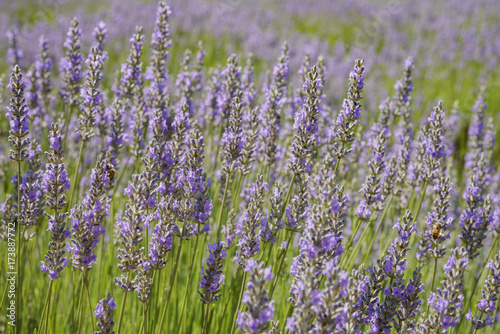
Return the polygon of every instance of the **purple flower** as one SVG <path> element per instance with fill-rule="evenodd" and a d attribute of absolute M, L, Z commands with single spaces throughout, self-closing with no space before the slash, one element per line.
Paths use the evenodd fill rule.
<path fill-rule="evenodd" d="M 16 65 L 13 69 L 11 76 L 9 85 L 6 87 L 11 90 L 12 96 L 6 115 L 9 120 L 10 125 L 9 138 L 9 142 L 13 145 L 9 155 L 10 159 L 19 162 L 24 161 L 27 157 L 27 149 L 30 143 L 30 139 L 28 138 L 29 130 L 29 124 L 30 114 L 24 98 L 24 92 L 26 84 L 23 81 L 22 74 L 20 68 Z"/>
<path fill-rule="evenodd" d="M 364 71 L 364 60 L 360 59 L 355 62 L 354 70 L 349 73 L 349 85 L 347 97 L 342 104 L 342 108 L 338 113 L 334 135 L 333 156 L 339 159 L 345 156 L 352 150 L 347 146 L 354 141 L 354 135 L 353 131 L 355 127 L 359 122 L 361 107 L 362 92 L 364 84 L 364 79 L 363 75 Z"/>
<path fill-rule="evenodd" d="M 467 251 L 463 248 L 453 248 L 448 261 L 444 267 L 445 280 L 442 281 L 443 289 L 437 289 L 437 293 L 432 292 L 429 298 L 428 303 L 431 309 L 425 320 L 418 326 L 419 330 L 434 330 L 445 329 L 456 326 L 462 307 L 463 296 L 462 289 L 462 282 L 465 270 L 468 270 L 468 263 L 469 261 Z"/>
<path fill-rule="evenodd" d="M 174 218 L 173 211 L 175 210 L 173 207 L 173 201 L 171 196 L 165 196 L 159 204 L 157 213 L 158 219 L 158 223 L 154 228 L 152 238 L 150 244 L 149 254 L 151 267 L 158 270 L 164 268 L 166 265 L 166 255 L 171 251 L 173 243 L 173 238 Z M 121 229 L 125 233 L 129 231 L 129 227 Z"/>
<path fill-rule="evenodd" d="M 109 292 L 106 298 L 99 301 L 96 307 L 94 314 L 97 320 L 97 328 L 100 330 L 94 333 L 98 334 L 113 334 L 112 329 L 114 325 L 113 318 L 112 310 L 116 309 L 118 305 L 114 301 Z"/>
<path fill-rule="evenodd" d="M 295 115 L 294 126 L 295 132 L 294 139 L 291 150 L 292 155 L 288 163 L 289 168 L 295 173 L 302 173 L 311 171 L 307 160 L 316 146 L 316 134 L 318 130 L 318 118 L 320 110 L 319 106 L 322 84 L 322 79 L 319 75 L 318 66 L 314 66 L 308 74 L 303 87 L 306 97 L 304 104 L 301 108 Z"/>
<path fill-rule="evenodd" d="M 52 280 L 59 278 L 62 270 L 67 266 L 69 261 L 65 255 L 66 251 L 66 240 L 69 236 L 69 230 L 66 225 L 67 213 L 60 213 L 66 207 L 66 197 L 63 191 L 69 190 L 70 186 L 63 160 L 63 152 L 59 149 L 53 149 L 58 146 L 50 145 L 53 146 L 50 152 L 47 152 L 49 163 L 47 163 L 42 185 L 46 194 L 46 207 L 54 211 L 53 215 L 46 213 L 49 225 L 49 229 L 52 233 L 48 253 L 45 257 L 46 262 L 41 261 L 41 270 L 48 273 Z M 49 135 L 50 142 L 59 142 L 62 140 L 58 125 L 53 123 Z"/>
<path fill-rule="evenodd" d="M 394 115 L 400 116 L 405 114 L 404 108 L 408 103 L 410 98 L 410 94 L 413 90 L 414 87 L 412 81 L 412 73 L 414 69 L 414 62 L 412 57 L 408 57 L 404 63 L 404 71 L 403 75 L 401 79 L 397 81 L 394 87 L 397 91 L 396 95 L 394 99 L 393 107 L 393 111 Z"/>
<path fill-rule="evenodd" d="M 143 237 L 144 224 L 147 223 L 143 198 L 143 193 L 145 185 L 140 175 L 134 174 L 128 186 L 124 191 L 128 198 L 126 209 L 120 220 L 122 226 L 119 230 L 120 246 L 117 251 L 119 262 L 117 266 L 123 273 L 127 273 L 136 269 L 141 264 L 143 247 L 140 247 Z M 125 290 L 132 291 L 135 289 L 133 283 L 126 279 L 123 274 L 119 277 L 114 278 L 116 285 Z"/>
<path fill-rule="evenodd" d="M 264 262 L 257 262 L 255 259 L 251 258 L 246 261 L 244 272 L 249 276 L 249 281 L 247 284 L 247 288 L 243 295 L 241 302 L 247 307 L 245 312 L 238 311 L 238 316 L 236 322 L 241 331 L 248 333 L 262 333 L 269 329 L 269 322 L 273 319 L 274 309 L 274 302 L 267 297 L 267 292 L 264 286 L 266 282 L 272 280 L 273 276 L 271 271 L 271 267 L 264 268 Z"/>
<path fill-rule="evenodd" d="M 498 253 L 495 258 L 488 263 L 487 267 L 490 268 L 491 273 L 487 278 L 484 283 L 482 291 L 482 298 L 477 301 L 476 309 L 478 310 L 477 317 L 473 317 L 470 309 L 467 315 L 467 319 L 471 322 L 474 328 L 481 329 L 487 326 L 493 327 L 494 321 L 495 321 L 494 314 L 496 307 L 498 296 L 500 292 L 500 253 Z"/>
<path fill-rule="evenodd" d="M 236 252 L 235 260 L 244 268 L 247 259 L 251 258 L 257 254 L 260 250 L 260 243 L 261 233 L 259 229 L 261 222 L 264 218 L 262 214 L 263 199 L 267 190 L 267 182 L 264 181 L 262 175 L 258 175 L 257 182 L 253 183 L 250 191 L 251 195 L 251 198 L 246 210 L 242 218 L 242 227 L 241 236 L 238 243 L 239 251 Z"/>
<path fill-rule="evenodd" d="M 273 190 L 273 197 L 270 199 L 271 205 L 270 213 L 267 218 L 262 220 L 262 230 L 261 237 L 262 241 L 266 242 L 275 243 L 277 239 L 277 233 L 282 229 L 283 225 L 282 221 L 281 221 L 283 201 L 283 192 L 281 188 L 281 183 L 276 182 L 275 186 Z M 286 240 L 282 242 L 286 244 Z"/>
<path fill-rule="evenodd" d="M 82 76 L 82 70 L 81 66 L 83 61 L 83 57 L 80 50 L 81 46 L 80 44 L 81 32 L 77 18 L 75 17 L 71 21 L 71 26 L 68 30 L 64 44 L 66 51 L 66 56 L 60 60 L 60 71 L 63 75 L 64 83 L 60 93 L 65 103 L 71 106 L 76 105 L 78 96 L 80 92 L 80 87 Z"/>
<path fill-rule="evenodd" d="M 209 256 L 207 260 L 207 268 L 201 267 L 200 275 L 203 275 L 199 287 L 198 293 L 200 294 L 202 303 L 207 304 L 217 301 L 220 297 L 220 288 L 223 283 L 224 285 L 224 276 L 222 272 L 222 261 L 227 255 L 225 251 L 225 245 L 219 239 L 218 242 L 214 243 L 208 245 Z"/>
<path fill-rule="evenodd" d="M 361 200 L 355 211 L 355 215 L 360 218 L 364 220 L 369 220 L 371 216 L 372 212 L 369 208 L 367 203 L 365 200 Z"/>
<path fill-rule="evenodd" d="M 9 47 L 7 51 L 7 62 L 10 66 L 15 67 L 13 66 L 17 65 L 21 66 L 21 61 L 23 57 L 23 52 L 20 48 L 19 50 L 17 40 L 18 31 L 17 27 L 14 26 L 6 32 L 7 38 L 9 43 Z"/>
<path fill-rule="evenodd" d="M 75 267 L 81 270 L 90 269 L 96 260 L 95 249 L 99 241 L 99 237 L 105 233 L 104 227 L 105 219 L 108 215 L 110 198 L 109 200 L 108 192 L 112 186 L 108 177 L 107 162 L 100 154 L 97 159 L 96 165 L 91 174 L 91 186 L 81 204 L 74 207 L 71 211 L 70 217 L 72 220 L 72 243 L 71 252 L 73 253 L 72 260 Z"/>
<path fill-rule="evenodd" d="M 142 78 L 141 69 L 142 65 L 141 60 L 142 52 L 142 48 L 144 41 L 143 28 L 137 25 L 134 35 L 129 39 L 130 47 L 129 55 L 126 63 L 121 65 L 121 71 L 122 75 L 120 88 L 119 91 L 119 95 L 128 98 L 134 97 L 134 91 L 136 86 L 142 86 Z"/>

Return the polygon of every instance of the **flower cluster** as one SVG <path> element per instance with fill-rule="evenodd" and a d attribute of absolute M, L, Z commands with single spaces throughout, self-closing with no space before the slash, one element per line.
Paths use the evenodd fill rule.
<path fill-rule="evenodd" d="M 71 22 L 71 26 L 68 31 L 64 46 L 66 50 L 66 57 L 61 60 L 60 67 L 60 72 L 63 73 L 65 83 L 60 93 L 60 94 L 64 101 L 69 106 L 73 106 L 77 104 L 78 98 L 80 91 L 82 76 L 82 70 L 83 56 L 81 53 L 81 46 L 80 41 L 81 35 L 81 31 L 79 27 L 79 23 L 76 17 L 74 17 Z"/>
<path fill-rule="evenodd" d="M 263 218 L 262 209 L 264 201 L 264 197 L 267 190 L 267 182 L 265 182 L 262 175 L 258 175 L 257 182 L 254 183 L 250 189 L 251 197 L 242 219 L 241 225 L 242 225 L 240 238 L 238 244 L 239 251 L 236 252 L 235 260 L 244 268 L 247 262 L 247 259 L 254 257 L 260 250 L 261 233 L 260 229 L 261 221 Z"/>
<path fill-rule="evenodd" d="M 354 68 L 350 73 L 349 78 L 349 87 L 347 97 L 343 102 L 342 108 L 339 112 L 336 122 L 336 126 L 334 134 L 333 156 L 340 159 L 346 156 L 351 150 L 348 146 L 354 142 L 354 130 L 359 121 L 361 110 L 362 93 L 364 85 L 364 60 L 360 59 L 361 60 L 356 60 Z"/>
<path fill-rule="evenodd" d="M 201 297 L 201 302 L 205 304 L 213 303 L 219 299 L 221 295 L 221 285 L 224 284 L 224 276 L 222 272 L 222 261 L 227 256 L 224 243 L 219 240 L 217 242 L 208 245 L 209 256 L 207 260 L 207 266 L 206 270 L 202 265 L 200 274 L 203 276 L 199 285 L 198 293 Z"/>
<path fill-rule="evenodd" d="M 111 187 L 111 181 L 108 174 L 109 163 L 100 155 L 92 172 L 91 179 L 91 186 L 81 204 L 77 204 L 71 211 L 70 217 L 72 220 L 71 232 L 72 230 L 72 244 L 71 248 L 73 265 L 80 270 L 90 269 L 96 261 L 95 249 L 99 241 L 99 237 L 105 233 L 104 225 L 109 209 L 109 200 L 108 192 Z"/>
<path fill-rule="evenodd" d="M 51 151 L 47 153 L 49 162 L 46 167 L 46 171 L 42 185 L 47 197 L 46 203 L 46 207 L 54 211 L 53 215 L 46 213 L 49 223 L 49 229 L 52 233 L 51 239 L 49 246 L 48 255 L 44 256 L 46 261 L 41 262 L 41 270 L 47 273 L 52 280 L 59 278 L 61 271 L 69 264 L 69 259 L 65 257 L 66 249 L 66 238 L 70 236 L 69 229 L 66 225 L 66 221 L 68 214 L 61 212 L 66 206 L 66 198 L 64 191 L 70 189 L 70 183 L 63 160 L 62 139 L 58 124 L 52 123 L 49 135 L 49 139 Z"/>
<path fill-rule="evenodd" d="M 99 330 L 96 334 L 113 334 L 112 328 L 114 327 L 113 317 L 112 310 L 116 309 L 118 305 L 114 301 L 109 292 L 106 298 L 99 301 L 96 307 L 96 311 L 94 313 L 95 318 L 98 319 L 97 326 Z"/>
<path fill-rule="evenodd" d="M 30 139 L 28 138 L 29 130 L 29 124 L 30 114 L 24 98 L 25 83 L 24 83 L 21 71 L 18 65 L 15 65 L 12 73 L 8 87 L 11 91 L 12 95 L 8 109 L 7 115 L 10 123 L 9 138 L 8 138 L 13 148 L 10 152 L 10 159 L 19 162 L 24 161 L 27 157 L 27 151 L 30 144 Z"/>
<path fill-rule="evenodd" d="M 490 261 L 487 266 L 491 271 L 491 275 L 485 280 L 483 288 L 481 292 L 482 298 L 478 300 L 477 307 L 479 317 L 473 317 L 470 309 L 466 316 L 471 323 L 472 323 L 474 328 L 481 329 L 487 326 L 493 327 L 494 322 L 494 318 L 492 315 L 496 309 L 496 303 L 498 299 L 497 297 L 500 292 L 500 253 L 496 255 L 495 259 Z"/>
<path fill-rule="evenodd" d="M 238 311 L 237 325 L 244 333 L 264 333 L 269 327 L 269 322 L 273 319 L 274 307 L 274 301 L 269 300 L 265 286 L 266 282 L 272 280 L 273 274 L 271 271 L 271 267 L 264 268 L 264 262 L 258 262 L 252 258 L 246 260 L 245 268 L 245 272 L 249 277 L 249 282 L 247 283 L 246 290 L 243 295 L 242 302 L 247 308 L 245 312 Z"/>
<path fill-rule="evenodd" d="M 416 328 L 416 332 L 422 334 L 445 330 L 450 327 L 456 326 L 462 305 L 462 301 L 464 297 L 462 292 L 463 286 L 462 282 L 465 270 L 468 270 L 469 261 L 467 251 L 463 248 L 454 248 L 451 252 L 449 259 L 444 268 L 445 278 L 442 282 L 442 289 L 437 289 L 437 292 L 431 292 L 428 302 L 431 308 L 431 310 L 425 319 L 421 317 L 421 321 Z"/>

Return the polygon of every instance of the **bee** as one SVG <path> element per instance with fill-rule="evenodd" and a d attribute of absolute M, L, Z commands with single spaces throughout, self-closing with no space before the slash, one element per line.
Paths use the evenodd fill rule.
<path fill-rule="evenodd" d="M 117 173 L 112 164 L 108 163 L 104 166 L 106 166 L 107 174 L 107 176 L 110 181 L 114 180 L 115 177 Z"/>
<path fill-rule="evenodd" d="M 441 228 L 440 226 L 435 226 L 432 231 L 432 235 L 434 239 L 437 239 L 439 236 Z"/>

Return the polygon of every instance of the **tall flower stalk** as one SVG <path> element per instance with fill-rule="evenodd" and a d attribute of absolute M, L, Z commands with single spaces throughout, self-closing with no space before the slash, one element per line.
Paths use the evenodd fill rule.
<path fill-rule="evenodd" d="M 66 206 L 66 196 L 64 192 L 70 189 L 70 183 L 63 160 L 62 137 L 57 123 L 53 123 L 49 134 L 50 150 L 47 154 L 49 162 L 46 167 L 46 172 L 43 179 L 43 187 L 46 193 L 46 208 L 53 210 L 53 214 L 45 213 L 48 219 L 49 229 L 52 233 L 48 253 L 45 257 L 45 261 L 41 261 L 40 271 L 47 273 L 51 280 L 50 282 L 39 328 L 41 330 L 45 313 L 46 329 L 48 324 L 50 311 L 50 304 L 53 281 L 60 278 L 62 270 L 68 266 L 69 260 L 65 255 L 67 246 L 65 242 L 70 235 L 69 229 L 66 224 L 68 213 L 61 212 Z"/>
<path fill-rule="evenodd" d="M 219 239 L 216 243 L 209 244 L 208 248 L 209 256 L 207 260 L 207 266 L 206 270 L 202 265 L 200 274 L 203 275 L 199 286 L 199 290 L 197 291 L 201 298 L 200 300 L 206 307 L 203 325 L 203 334 L 208 333 L 208 325 L 210 322 L 210 305 L 218 300 L 221 296 L 221 286 L 224 282 L 225 277 L 222 271 L 222 260 L 226 257 L 225 246 Z"/>
<path fill-rule="evenodd" d="M 60 94 L 64 102 L 65 110 L 65 114 L 60 116 L 60 123 L 64 123 L 65 130 L 63 134 L 66 142 L 68 135 L 68 130 L 71 119 L 73 107 L 78 104 L 78 96 L 80 93 L 82 74 L 82 68 L 83 57 L 81 53 L 81 43 L 80 45 L 81 32 L 77 18 L 75 17 L 71 20 L 71 25 L 67 33 L 64 45 L 66 50 L 65 57 L 61 59 L 60 66 L 60 71 L 63 75 L 64 84 L 60 92 Z"/>
<path fill-rule="evenodd" d="M 362 93 L 364 85 L 364 60 L 360 59 L 355 62 L 354 70 L 350 72 L 349 79 L 349 85 L 347 97 L 343 102 L 342 108 L 337 117 L 336 126 L 333 137 L 334 143 L 332 148 L 333 152 L 333 156 L 336 160 L 335 165 L 334 174 L 337 174 L 341 159 L 347 155 L 351 150 L 349 146 L 354 142 L 354 130 L 359 121 L 361 110 Z"/>
<path fill-rule="evenodd" d="M 10 160 L 15 161 L 17 166 L 16 182 L 17 192 L 17 222 L 16 226 L 17 242 L 17 255 L 16 260 L 17 270 L 16 281 L 19 292 L 16 295 L 16 310 L 17 314 L 21 314 L 21 300 L 22 284 L 23 278 L 21 274 L 23 266 L 21 262 L 21 253 L 23 244 L 22 240 L 24 232 L 21 223 L 22 198 L 21 193 L 21 163 L 28 158 L 28 148 L 30 144 L 30 139 L 28 138 L 29 130 L 29 122 L 30 116 L 28 108 L 25 102 L 24 95 L 25 85 L 21 71 L 18 65 L 15 65 L 12 72 L 9 85 L 12 95 L 8 108 L 7 116 L 10 123 L 9 135 L 8 139 L 12 146 L 9 154 Z M 17 320 L 17 325 L 20 326 L 19 320 Z"/>

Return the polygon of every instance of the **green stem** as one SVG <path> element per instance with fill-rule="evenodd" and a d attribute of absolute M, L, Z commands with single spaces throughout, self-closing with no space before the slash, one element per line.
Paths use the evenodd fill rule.
<path fill-rule="evenodd" d="M 436 272 L 437 270 L 437 266 L 438 258 L 435 258 L 433 270 L 432 280 L 430 292 L 431 294 L 434 289 L 435 281 Z M 429 314 L 429 310 L 430 304 L 428 302 L 427 308 L 427 312 L 425 313 Z"/>
<path fill-rule="evenodd" d="M 244 272 L 243 278 L 241 286 L 240 293 L 237 306 L 233 315 L 232 325 L 231 328 L 231 332 L 232 334 L 235 332 L 236 326 L 236 319 L 238 311 L 241 305 L 242 296 L 245 289 L 246 280 L 247 276 L 247 272 Z"/>
<path fill-rule="evenodd" d="M 233 292 L 234 282 L 238 276 L 241 271 L 241 266 L 239 266 L 238 265 L 237 270 L 232 280 L 231 281 L 229 289 L 229 295 L 225 298 L 227 298 L 222 315 L 221 319 L 225 319 L 225 313 L 226 315 L 228 305 L 231 299 L 231 292 Z"/>
<path fill-rule="evenodd" d="M 6 283 L 5 287 L 1 302 L 0 303 L 0 309 L 3 309 L 3 306 L 6 298 L 9 285 L 7 284 Z M 6 245 L 8 244 L 6 243 L 5 243 Z"/>
<path fill-rule="evenodd" d="M 340 262 L 341 267 L 342 266 L 347 258 L 346 257 L 347 253 L 348 254 L 353 242 L 362 223 L 358 217 L 356 217 L 354 223 L 355 223 L 353 235 L 352 233 L 351 237 L 346 245 L 345 250 L 343 254 L 344 254 Z"/>
<path fill-rule="evenodd" d="M 153 325 L 151 319 L 151 305 L 153 302 L 153 298 L 156 296 L 152 294 L 149 300 L 148 301 L 148 315 L 147 319 L 148 323 L 148 327 L 152 330 L 150 331 L 154 333 L 154 330 Z M 152 276 L 151 286 L 150 291 L 154 291 L 155 289 L 155 285 L 159 285 L 157 284 L 158 282 L 154 279 L 156 278 L 157 270 L 154 270 Z"/>
<path fill-rule="evenodd" d="M 235 191 L 233 195 L 233 203 L 235 203 L 237 204 L 233 206 L 238 209 L 238 205 L 239 203 L 238 199 L 242 197 L 240 196 L 239 196 L 241 184 L 243 179 L 243 175 L 240 171 L 238 178 Z M 238 203 L 236 203 L 237 201 Z"/>
<path fill-rule="evenodd" d="M 71 185 L 71 194 L 70 198 L 68 202 L 68 208 L 72 207 L 74 195 L 77 187 L 78 178 L 79 174 L 80 176 L 79 169 L 83 155 L 84 145 L 85 147 L 85 141 L 81 141 L 79 153 L 76 167 Z"/>
<path fill-rule="evenodd" d="M 63 144 L 62 146 L 65 150 L 66 148 L 66 140 L 68 132 L 69 124 L 71 119 L 72 109 L 73 109 L 72 106 L 68 106 L 67 104 L 64 104 L 64 110 L 66 113 L 66 117 L 64 121 L 65 122 L 64 127 L 65 127 L 64 132 Z"/>
<path fill-rule="evenodd" d="M 283 205 L 281 213 L 281 220 L 282 222 L 286 211 L 286 208 L 289 202 L 293 190 L 294 184 L 297 175 L 295 172 L 293 175 L 287 191 L 287 193 L 285 197 L 285 202 Z"/>
<path fill-rule="evenodd" d="M 45 329 L 44 333 L 47 334 L 48 334 L 48 327 L 50 316 L 50 311 L 51 299 L 49 294 L 49 296 L 47 306 L 47 312 L 45 324 Z M 52 284 L 52 280 L 50 284 L 49 290 L 51 290 Z"/>
<path fill-rule="evenodd" d="M 226 199 L 228 190 L 229 182 L 230 184 L 231 173 L 228 173 L 227 176 L 224 188 L 223 198 L 221 204 L 219 211 L 218 222 L 216 226 L 217 226 L 217 229 L 216 240 L 219 238 L 222 226 L 223 209 L 224 209 Z"/>
<path fill-rule="evenodd" d="M 162 318 L 161 316 L 160 326 L 158 327 L 159 333 L 162 333 L 162 329 L 165 319 L 172 293 L 178 266 L 180 255 L 182 248 L 182 242 L 183 242 L 182 238 L 179 238 L 179 245 L 177 249 L 177 252 L 173 270 L 170 282 L 170 285 L 169 290 L 167 294 L 167 299 L 164 308 L 162 312 Z"/>
<path fill-rule="evenodd" d="M 121 306 L 119 323 L 118 324 L 118 328 L 117 333 L 121 333 L 121 328 L 123 320 L 124 312 L 128 294 L 128 284 L 130 280 L 131 275 L 131 271 L 130 270 L 127 274 L 127 289 L 125 289 L 125 292 L 123 301 Z"/>
<path fill-rule="evenodd" d="M 390 199 L 383 212 L 378 226 L 376 230 L 375 234 L 372 239 L 365 255 L 362 262 L 366 264 L 366 261 L 370 255 L 373 248 L 374 243 L 384 221 L 387 213 L 388 209 L 392 203 L 394 195 L 391 195 Z"/>
<path fill-rule="evenodd" d="M 20 187 L 21 181 L 21 168 L 20 161 L 17 161 L 17 197 L 18 202 L 17 211 L 17 226 L 16 230 L 17 238 L 18 242 L 16 252 L 17 250 L 17 257 L 16 261 L 17 269 L 16 271 L 17 287 L 16 286 L 18 292 L 16 295 L 16 314 L 18 315 L 16 318 L 16 332 L 19 333 L 21 329 L 20 319 L 21 313 L 20 306 L 21 308 L 22 293 L 21 268 L 22 270 L 21 261 L 21 248 L 22 242 L 21 223 L 20 219 L 21 215 L 21 191 Z M 20 152 L 18 152 L 18 156 L 20 156 Z"/>
<path fill-rule="evenodd" d="M 177 328 L 177 334 L 178 332 L 179 334 L 182 323 L 183 315 L 185 308 L 189 291 L 191 287 L 190 285 L 192 277 L 192 272 L 194 265 L 197 248 L 198 245 L 199 235 L 196 235 L 196 239 L 193 253 L 188 273 L 188 280 L 186 286 L 183 302 L 181 310 L 180 319 Z"/>
<path fill-rule="evenodd" d="M 468 310 L 471 302 L 475 293 L 475 291 L 485 269 L 494 251 L 495 245 L 497 244 L 500 234 L 497 234 L 493 241 L 485 262 L 481 268 L 479 275 L 474 281 L 474 284 L 471 293 L 463 310 L 466 311 Z M 463 313 L 460 318 L 459 322 L 457 326 L 457 332 L 460 327 L 461 326 L 464 315 Z"/>
<path fill-rule="evenodd" d="M 101 279 L 102 275 L 101 274 L 102 272 L 104 252 L 104 240 L 102 240 L 102 241 L 100 244 L 100 259 L 98 273 L 98 287 L 100 290 L 101 286 Z M 112 206 L 114 205 L 112 204 L 111 204 Z"/>
<path fill-rule="evenodd" d="M 92 329 L 94 333 L 95 331 L 95 330 L 93 318 L 93 310 L 92 312 L 93 306 L 91 300 L 90 292 L 89 288 L 89 284 L 87 274 L 87 269 L 85 268 L 83 273 L 85 288 L 86 288 L 89 306 L 90 316 L 90 321 L 92 325 Z"/>
<path fill-rule="evenodd" d="M 413 220 L 411 221 L 413 226 L 416 222 L 418 218 L 418 216 L 421 210 L 423 201 L 424 201 L 426 195 L 426 191 L 428 184 L 427 180 L 423 182 L 423 188 L 422 186 L 423 192 L 421 197 L 420 197 L 416 212 L 415 212 L 415 208 L 413 208 L 415 213 Z M 417 233 L 415 233 L 410 236 L 410 249 L 413 249 L 414 244 L 416 239 L 415 234 Z M 395 237 L 396 230 L 394 230 L 392 235 L 391 240 Z M 387 250 L 389 246 L 390 245 L 387 245 Z"/>
<path fill-rule="evenodd" d="M 201 333 L 206 334 L 207 334 L 208 328 L 208 322 L 210 311 L 210 304 L 209 302 L 206 306 L 206 310 L 204 315 L 203 332 Z"/>
<path fill-rule="evenodd" d="M 419 213 L 422 207 L 422 204 L 424 200 L 426 195 L 426 191 L 428 184 L 428 182 L 426 181 L 424 181 L 422 189 L 423 189 L 423 192 L 421 198 L 420 198 L 417 210 L 413 220 L 413 223 L 415 223 L 415 222 L 418 218 Z"/>
<path fill-rule="evenodd" d="M 259 261 L 262 261 L 265 255 L 267 248 L 268 242 L 265 242 L 264 245 L 264 247 L 263 247 Z"/>
<path fill-rule="evenodd" d="M 42 327 L 46 316 L 48 317 L 48 315 L 46 313 L 47 308 L 49 299 L 50 299 L 52 289 L 53 281 L 54 280 L 50 280 L 49 287 L 47 291 L 47 294 L 43 309 L 42 313 L 38 327 L 37 328 L 40 332 Z M 48 322 L 48 318 L 46 321 Z"/>
<path fill-rule="evenodd" d="M 83 306 L 82 306 L 84 302 L 81 300 L 83 300 L 84 288 L 83 276 L 82 275 L 80 290 L 80 296 L 78 302 L 78 310 L 77 329 L 78 333 L 82 332 L 81 331 L 81 324 L 82 320 Z"/>
<path fill-rule="evenodd" d="M 278 280 L 279 274 L 281 271 L 284 261 L 286 257 L 286 254 L 290 244 L 291 244 L 293 236 L 293 232 L 290 231 L 290 235 L 287 241 L 287 244 L 283 252 L 282 258 L 280 259 L 280 263 L 278 267 L 278 270 L 274 276 L 271 290 L 269 294 L 269 299 L 272 299 Z"/>
<path fill-rule="evenodd" d="M 358 240 L 354 249 L 351 253 L 351 254 L 346 264 L 348 268 L 356 258 L 359 250 L 365 237 L 368 233 L 374 220 L 375 215 L 371 215 L 369 220 L 368 221 L 367 225 L 366 225 L 362 234 Z M 346 249 L 344 253 L 344 254 L 348 254 L 349 253 L 349 249 L 352 244 L 351 242 Z M 358 225 L 354 235 L 353 234 L 353 239 L 355 237 L 360 225 L 361 225 L 361 221 Z M 380 226 L 382 223 L 381 221 Z"/>
<path fill-rule="evenodd" d="M 148 308 L 148 304 L 149 303 L 145 302 L 143 304 L 143 317 L 142 322 L 141 329 L 140 333 L 148 333 L 147 328 L 147 318 Z"/>
<path fill-rule="evenodd" d="M 221 147 L 220 142 L 220 141 L 222 138 L 225 128 L 223 125 L 224 120 L 221 120 L 221 127 L 217 143 L 218 143 L 215 155 L 214 164 L 212 174 L 214 174 L 216 169 L 220 147 Z"/>

